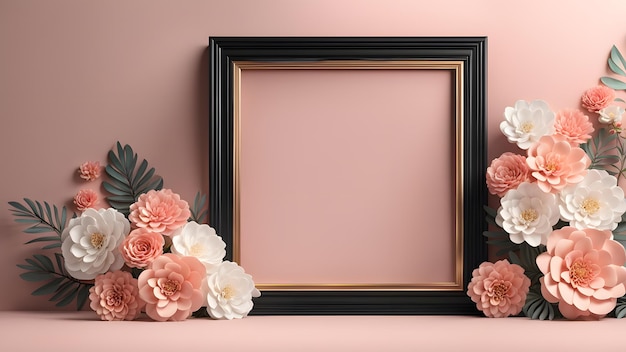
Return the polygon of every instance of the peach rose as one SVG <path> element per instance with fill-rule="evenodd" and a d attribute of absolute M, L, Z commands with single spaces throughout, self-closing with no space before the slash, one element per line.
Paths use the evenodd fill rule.
<path fill-rule="evenodd" d="M 623 265 L 626 261 L 626 251 L 620 243 L 611 239 L 612 235 L 610 231 L 606 230 L 587 229 L 581 230 L 568 226 L 552 232 L 547 241 L 547 251 L 539 255 L 536 259 L 538 267 L 544 275 L 540 280 L 542 296 L 549 302 L 559 304 L 559 310 L 567 319 L 598 319 L 604 316 L 614 309 L 617 299 L 626 293 L 626 269 Z"/>
<path fill-rule="evenodd" d="M 120 251 L 125 262 L 129 267 L 138 268 L 144 268 L 150 264 L 155 258 L 163 254 L 164 239 L 162 235 L 158 233 L 148 231 L 145 229 L 139 228 L 130 232 L 130 234 L 125 238 L 123 243 L 120 246 Z"/>
<path fill-rule="evenodd" d="M 183 257 L 170 253 L 166 253 L 156 258 L 152 263 L 149 269 L 145 270 L 138 277 L 139 297 L 146 302 L 145 312 L 148 316 L 157 321 L 179 321 L 187 319 L 192 313 L 200 308 L 204 301 L 203 287 L 206 286 L 206 268 L 197 258 L 187 256 Z"/>
<path fill-rule="evenodd" d="M 529 167 L 541 190 L 545 192 L 557 193 L 566 186 L 571 184 L 575 184 L 583 180 L 591 161 L 584 151 L 578 147 L 573 147 L 561 136 L 548 136 L 540 137 L 539 141 L 528 149 L 528 156 L 526 160 Z"/>
<path fill-rule="evenodd" d="M 74 197 L 73 201 L 78 211 L 83 211 L 88 208 L 94 208 L 98 203 L 98 194 L 94 191 L 90 189 L 83 189 L 78 192 Z"/>
<path fill-rule="evenodd" d="M 505 152 L 500 157 L 493 160 L 491 164 L 487 169 L 486 176 L 486 182 L 490 193 L 502 197 L 505 195 L 508 190 L 517 188 L 521 183 L 530 180 L 530 171 L 526 162 L 526 157 L 509 152 Z"/>
<path fill-rule="evenodd" d="M 148 231 L 160 233 L 164 235 L 169 236 L 177 229 L 187 223 L 191 214 L 188 203 L 181 199 L 179 195 L 174 193 L 168 189 L 163 189 L 158 191 L 152 190 L 139 196 L 136 202 L 130 205 L 130 213 L 128 218 L 136 228 L 144 228 Z"/>
<path fill-rule="evenodd" d="M 485 316 L 498 318 L 513 315 L 520 313 L 524 305 L 530 286 L 530 279 L 524 275 L 524 270 L 520 265 L 510 263 L 505 259 L 495 263 L 483 262 L 478 268 L 473 271 L 472 278 L 468 286 L 467 294 L 476 304 L 477 308 L 485 314 Z"/>
<path fill-rule="evenodd" d="M 99 162 L 93 162 L 89 161 L 80 165 L 78 171 L 81 178 L 88 181 L 92 181 L 96 179 L 100 176 L 101 166 Z"/>
<path fill-rule="evenodd" d="M 95 277 L 94 285 L 89 291 L 90 307 L 99 315 L 102 320 L 114 321 L 115 320 L 134 320 L 140 313 L 145 303 L 138 297 L 138 292 L 137 279 L 134 279 L 130 273 L 122 271 L 115 271 L 102 274 Z"/>
<path fill-rule="evenodd" d="M 614 100 L 616 95 L 614 90 L 608 87 L 601 85 L 588 89 L 583 95 L 582 98 L 582 105 L 590 112 L 597 112 L 607 107 Z"/>
<path fill-rule="evenodd" d="M 567 109 L 558 112 L 556 116 L 555 125 L 555 133 L 564 137 L 569 142 L 571 146 L 576 147 L 586 142 L 591 138 L 591 134 L 594 130 L 593 125 L 589 120 L 589 117 L 581 111 L 577 109 Z"/>

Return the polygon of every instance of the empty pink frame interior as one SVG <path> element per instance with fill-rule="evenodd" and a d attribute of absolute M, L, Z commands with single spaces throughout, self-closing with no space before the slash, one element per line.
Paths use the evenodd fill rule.
<path fill-rule="evenodd" d="M 239 196 L 238 260 L 259 286 L 338 285 L 406 285 L 454 282 L 458 275 L 458 229 L 455 160 L 456 151 L 455 92 L 454 71 L 431 69 L 245 69 L 240 75 Z"/>

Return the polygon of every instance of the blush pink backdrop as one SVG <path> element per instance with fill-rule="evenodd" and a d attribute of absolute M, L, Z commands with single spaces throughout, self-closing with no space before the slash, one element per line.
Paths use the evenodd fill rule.
<path fill-rule="evenodd" d="M 314 1 L 266 0 L 193 1 L 137 0 L 90 1 L 74 0 L 0 0 L 0 158 L 2 165 L 0 200 L 0 310 L 29 310 L 54 308 L 44 297 L 31 297 L 30 293 L 36 286 L 20 280 L 17 265 L 37 248 L 22 245 L 28 238 L 9 213 L 7 202 L 27 197 L 65 205 L 84 184 L 77 181 L 74 171 L 80 163 L 89 160 L 105 161 L 107 151 L 118 141 L 128 143 L 164 177 L 165 185 L 188 199 L 207 187 L 208 74 L 206 49 L 208 36 L 488 36 L 488 77 L 489 159 L 511 148 L 497 130 L 503 109 L 519 99 L 544 99 L 555 109 L 578 106 L 581 93 L 598 82 L 598 78 L 606 73 L 606 58 L 612 43 L 626 50 L 626 23 L 620 16 L 626 13 L 626 2 L 621 0 L 501 1 L 318 0 Z"/>

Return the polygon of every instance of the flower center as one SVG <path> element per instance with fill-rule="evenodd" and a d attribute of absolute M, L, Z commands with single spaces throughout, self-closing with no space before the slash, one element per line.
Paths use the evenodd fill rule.
<path fill-rule="evenodd" d="M 548 158 L 547 158 L 546 162 L 543 167 L 546 172 L 552 173 L 560 169 L 560 158 L 553 156 Z"/>
<path fill-rule="evenodd" d="M 532 209 L 527 209 L 525 210 L 521 213 L 521 217 L 524 221 L 526 223 L 530 223 L 538 219 L 538 214 L 536 210 L 531 208 Z"/>
<path fill-rule="evenodd" d="M 587 214 L 592 215 L 599 211 L 600 207 L 600 203 L 596 199 L 590 198 L 585 198 L 581 205 L 582 210 Z"/>
<path fill-rule="evenodd" d="M 490 288 L 490 296 L 493 301 L 497 303 L 501 301 L 506 297 L 509 290 L 510 285 L 507 285 L 507 283 L 501 280 L 498 280 L 493 282 Z"/>
<path fill-rule="evenodd" d="M 204 251 L 204 246 L 202 246 L 202 244 L 195 243 L 197 244 L 192 245 L 189 251 L 189 254 L 196 257 L 201 255 Z"/>
<path fill-rule="evenodd" d="M 535 125 L 531 122 L 525 122 L 521 124 L 520 129 L 523 133 L 529 133 L 533 130 L 534 126 Z"/>
<path fill-rule="evenodd" d="M 90 241 L 93 248 L 98 249 L 100 249 L 104 243 L 105 237 L 103 234 L 96 232 L 94 233 L 92 233 L 90 237 Z"/>
<path fill-rule="evenodd" d="M 174 280 L 169 279 L 163 283 L 161 287 L 161 292 L 166 296 L 170 296 L 174 294 L 180 290 L 181 286 L 179 282 Z"/>
<path fill-rule="evenodd" d="M 108 291 L 105 298 L 108 306 L 114 307 L 119 306 L 120 306 L 122 302 L 124 297 L 122 289 L 116 285 L 112 289 Z"/>
<path fill-rule="evenodd" d="M 234 291 L 236 290 L 231 287 L 233 286 L 227 285 L 221 292 L 221 296 L 226 299 L 228 300 L 235 296 L 236 292 Z"/>
<path fill-rule="evenodd" d="M 571 266 L 569 272 L 570 279 L 573 287 L 575 288 L 579 286 L 583 287 L 587 287 L 588 285 L 596 276 L 592 267 L 589 263 L 585 261 L 581 258 L 577 258 Z"/>

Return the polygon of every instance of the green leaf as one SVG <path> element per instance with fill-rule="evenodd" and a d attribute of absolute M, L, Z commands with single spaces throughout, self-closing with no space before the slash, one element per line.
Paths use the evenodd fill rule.
<path fill-rule="evenodd" d="M 28 209 L 18 202 L 12 201 L 7 202 L 13 207 L 21 211 L 26 213 L 30 213 L 30 211 Z"/>
<path fill-rule="evenodd" d="M 525 304 L 523 307 L 523 311 L 526 316 L 534 320 L 553 320 L 555 317 L 555 309 L 552 304 L 545 300 L 542 295 L 537 293 L 533 291 L 529 291 Z"/>
<path fill-rule="evenodd" d="M 521 260 L 518 255 L 514 252 L 510 251 L 512 252 L 509 252 L 509 259 L 512 264 L 516 264 L 521 266 Z"/>
<path fill-rule="evenodd" d="M 40 268 L 36 267 L 30 265 L 18 264 L 16 266 L 24 270 L 31 271 L 39 271 L 39 269 Z"/>
<path fill-rule="evenodd" d="M 77 288 L 72 290 L 60 300 L 56 303 L 56 306 L 59 307 L 67 306 L 69 304 L 77 297 L 79 291 L 80 285 Z"/>
<path fill-rule="evenodd" d="M 20 274 L 21 278 L 26 281 L 33 282 L 41 281 L 54 279 L 54 275 L 52 273 L 41 271 L 30 271 L 32 272 L 28 272 Z"/>
<path fill-rule="evenodd" d="M 617 299 L 617 303 L 615 309 L 615 317 L 619 319 L 626 317 L 626 298 L 622 297 Z"/>
<path fill-rule="evenodd" d="M 626 83 L 620 80 L 611 77 L 605 76 L 600 78 L 601 82 L 605 84 L 607 86 L 613 89 L 618 90 L 626 90 Z"/>
<path fill-rule="evenodd" d="M 34 254 L 33 256 L 38 262 L 42 264 L 42 267 L 51 272 L 54 272 L 54 267 L 52 261 L 45 255 L 38 254 Z"/>
<path fill-rule="evenodd" d="M 154 176 L 155 170 L 149 167 L 148 163 L 145 159 L 141 161 L 137 167 L 138 156 L 129 145 L 122 146 L 118 140 L 115 148 L 109 152 L 109 164 L 105 167 L 105 171 L 110 178 L 110 182 L 102 182 L 105 190 L 113 195 L 106 198 L 111 206 L 127 216 L 129 212 L 129 206 L 136 201 L 139 195 L 153 189 L 157 186 L 162 185 L 162 178 L 158 176 Z"/>
<path fill-rule="evenodd" d="M 39 242 L 49 242 L 47 241 L 59 242 L 60 244 L 60 238 L 57 236 L 48 236 L 44 237 L 41 237 L 33 239 L 27 242 L 25 242 L 25 244 L 29 244 Z"/>
<path fill-rule="evenodd" d="M 57 243 L 53 243 L 42 247 L 42 249 L 46 250 L 51 249 L 58 248 L 62 247 L 61 241 Z"/>
<path fill-rule="evenodd" d="M 42 233 L 51 232 L 53 231 L 53 229 L 48 227 L 41 227 L 40 225 L 36 225 L 23 230 L 25 233 L 32 234 L 38 234 Z"/>
<path fill-rule="evenodd" d="M 62 277 L 60 277 L 51 281 L 40 287 L 31 293 L 31 294 L 36 296 L 41 295 L 46 295 L 54 293 L 58 288 L 61 283 L 66 279 Z"/>
<path fill-rule="evenodd" d="M 102 184 L 105 190 L 110 193 L 114 195 L 126 195 L 130 189 L 128 189 L 128 191 L 121 190 L 122 187 L 118 188 L 117 188 L 113 185 L 105 181 L 101 183 Z"/>
<path fill-rule="evenodd" d="M 206 196 L 201 194 L 200 192 L 197 192 L 196 196 L 195 196 L 193 205 L 190 210 L 191 212 L 191 220 L 195 221 L 199 223 L 202 223 L 208 211 L 204 210 L 203 212 L 206 202 Z"/>
<path fill-rule="evenodd" d="M 626 77 L 626 72 L 621 68 L 626 68 L 626 62 L 620 52 L 618 48 L 614 45 L 613 45 L 610 52 L 610 56 L 608 60 L 608 64 L 611 70 L 615 73 Z"/>
<path fill-rule="evenodd" d="M 63 297 L 67 292 L 68 290 L 73 289 L 74 286 L 79 284 L 77 282 L 69 280 L 66 281 L 66 282 L 59 286 L 55 294 L 48 300 L 52 302 L 53 302 L 57 301 Z"/>
<path fill-rule="evenodd" d="M 81 285 L 78 291 L 77 298 L 77 310 L 81 310 L 86 302 L 89 296 L 90 291 L 89 293 L 90 288 L 94 285 L 81 284 Z"/>

